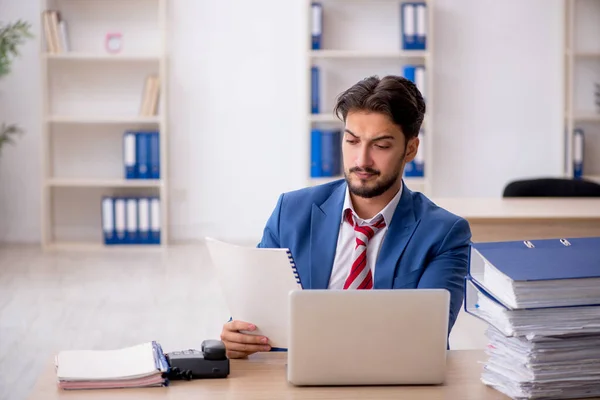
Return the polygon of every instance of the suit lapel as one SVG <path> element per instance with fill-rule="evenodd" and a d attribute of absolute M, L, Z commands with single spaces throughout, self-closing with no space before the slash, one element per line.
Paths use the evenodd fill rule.
<path fill-rule="evenodd" d="M 346 185 L 345 182 L 336 188 L 328 199 L 321 205 L 313 204 L 311 214 L 310 249 L 310 274 L 311 272 L 310 285 L 310 289 L 326 289 L 328 286 L 334 260 L 341 220 L 343 203 L 345 196 Z"/>
<path fill-rule="evenodd" d="M 393 284 L 393 279 L 397 263 L 403 252 L 418 223 L 415 217 L 413 207 L 412 192 L 403 184 L 403 188 L 400 200 L 392 218 L 392 221 L 389 227 L 381 247 L 376 263 L 374 279 L 374 289 L 391 289 Z"/>

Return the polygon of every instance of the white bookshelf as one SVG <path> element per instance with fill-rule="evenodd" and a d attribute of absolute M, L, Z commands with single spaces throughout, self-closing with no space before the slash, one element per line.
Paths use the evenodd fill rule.
<path fill-rule="evenodd" d="M 404 177 L 406 184 L 413 190 L 431 194 L 432 189 L 431 185 L 434 166 L 432 159 L 432 146 L 435 139 L 435 133 L 432 121 L 434 111 L 433 86 L 433 7 L 435 2 L 427 0 L 427 50 L 402 50 L 402 37 L 401 4 L 410 1 L 394 0 L 353 0 L 349 1 L 329 0 L 318 1 L 323 6 L 323 34 L 321 50 L 313 50 L 311 44 L 312 18 L 311 5 L 312 1 L 306 0 L 305 4 L 308 24 L 306 46 L 306 75 L 307 89 L 306 108 L 307 118 L 306 139 L 308 143 L 305 167 L 308 185 L 312 186 L 342 178 L 344 174 L 334 177 L 312 177 L 310 172 L 311 144 L 311 128 L 343 128 L 343 124 L 333 113 L 334 102 L 339 94 L 360 80 L 369 76 L 403 75 L 403 66 L 408 65 L 425 65 L 426 76 L 425 94 L 427 111 L 423 125 L 424 137 L 422 150 L 425 160 L 424 178 Z M 320 71 L 320 98 L 321 108 L 319 114 L 312 114 L 310 106 L 311 94 L 311 69 L 313 65 L 318 66 Z"/>
<path fill-rule="evenodd" d="M 167 98 L 168 94 L 167 65 L 167 0 L 41 0 L 41 34 L 39 38 L 42 88 L 42 140 L 41 235 L 43 248 L 48 250 L 145 249 L 163 248 L 168 242 L 168 120 Z M 101 217 L 101 201 L 103 196 L 156 196 L 160 198 L 161 245 L 138 245 L 103 246 Z M 151 130 L 160 132 L 160 180 L 125 179 L 123 160 L 123 133 L 128 130 Z M 48 48 L 43 14 L 44 10 L 57 10 L 67 26 L 68 47 L 57 53 Z M 146 80 L 149 75 L 157 75 L 160 82 L 160 93 L 156 115 L 144 116 L 140 114 Z M 109 52 L 106 47 L 106 36 L 109 32 L 122 34 L 122 49 L 118 52 Z"/>
<path fill-rule="evenodd" d="M 575 129 L 582 129 L 585 134 L 583 178 L 600 183 L 600 105 L 596 105 L 595 92 L 595 84 L 600 84 L 600 16 L 600 3 L 596 0 L 565 0 L 565 39 L 564 43 L 565 81 L 565 127 L 564 176 L 571 179 L 574 175 L 574 139 L 573 134 Z"/>

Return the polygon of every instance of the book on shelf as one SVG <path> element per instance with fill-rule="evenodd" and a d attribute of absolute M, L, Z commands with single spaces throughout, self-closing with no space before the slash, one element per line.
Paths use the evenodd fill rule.
<path fill-rule="evenodd" d="M 58 54 L 70 51 L 70 44 L 67 25 L 66 21 L 61 16 L 60 12 L 56 10 L 46 10 L 42 12 L 42 21 L 47 51 L 51 54 Z"/>
<path fill-rule="evenodd" d="M 160 150 L 160 136 L 158 131 L 139 131 L 127 130 L 123 136 L 123 153 L 124 175 L 125 179 L 160 179 L 161 175 Z"/>
<path fill-rule="evenodd" d="M 400 4 L 401 34 L 401 42 L 403 50 L 426 50 L 427 46 L 427 4 L 424 2 L 404 2 Z"/>
<path fill-rule="evenodd" d="M 311 46 L 312 50 L 320 50 L 322 47 L 323 13 L 323 5 L 319 2 L 311 2 Z"/>
<path fill-rule="evenodd" d="M 418 136 L 420 143 L 415 157 L 411 162 L 406 163 L 404 171 L 404 177 L 412 177 L 423 178 L 425 175 L 425 138 L 424 131 L 422 128 Z"/>
<path fill-rule="evenodd" d="M 573 177 L 576 179 L 582 179 L 584 174 L 584 149 L 585 145 L 584 138 L 584 133 L 583 129 L 579 128 L 575 128 L 573 134 Z"/>
<path fill-rule="evenodd" d="M 487 356 L 480 379 L 485 384 L 515 399 L 547 398 L 556 399 L 599 396 L 600 358 L 600 273 L 600 263 L 600 237 L 589 237 L 482 243 L 472 243 L 467 274 L 465 280 L 464 311 L 488 323 L 486 334 L 488 339 Z"/>
<path fill-rule="evenodd" d="M 102 199 L 101 215 L 103 238 L 104 245 L 157 245 L 161 243 L 161 205 L 160 198 L 156 196 L 118 196 L 114 197 L 105 195 Z"/>
<path fill-rule="evenodd" d="M 142 101 L 140 109 L 140 116 L 146 117 L 158 115 L 158 110 L 160 94 L 160 80 L 158 76 L 154 75 L 150 75 L 146 78 L 143 92 Z"/>
<path fill-rule="evenodd" d="M 314 128 L 311 131 L 311 178 L 324 177 L 332 177 L 339 176 L 342 172 L 342 160 L 341 147 L 342 133 L 340 129 L 327 129 Z"/>

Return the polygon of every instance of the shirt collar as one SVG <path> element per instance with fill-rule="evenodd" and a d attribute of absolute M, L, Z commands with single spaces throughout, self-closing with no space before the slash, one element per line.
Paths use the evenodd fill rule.
<path fill-rule="evenodd" d="M 359 218 L 356 214 L 354 210 L 350 196 L 348 185 L 346 185 L 346 190 L 344 202 L 342 212 L 342 218 L 341 223 L 345 222 L 344 221 L 344 216 L 347 209 L 350 209 L 355 216 L 358 221 L 358 225 L 368 224 L 370 223 L 381 215 L 383 215 L 387 227 L 391 222 L 394 213 L 400 200 L 403 189 L 403 184 L 401 181 L 401 186 L 399 190 L 392 200 L 377 214 L 373 218 L 366 220 Z"/>

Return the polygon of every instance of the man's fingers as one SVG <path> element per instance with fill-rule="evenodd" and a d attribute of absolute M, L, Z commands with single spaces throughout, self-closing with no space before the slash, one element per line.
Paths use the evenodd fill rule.
<path fill-rule="evenodd" d="M 235 331 L 243 330 L 248 331 L 253 331 L 257 328 L 254 324 L 248 323 L 247 322 L 234 320 L 235 321 L 232 321 L 227 324 L 229 329 Z"/>
<path fill-rule="evenodd" d="M 259 344 L 263 345 L 268 344 L 268 338 L 258 335 L 254 335 L 246 334 L 235 332 L 227 332 L 223 335 L 225 340 L 231 342 L 247 344 Z"/>
<path fill-rule="evenodd" d="M 271 349 L 269 345 L 261 345 L 242 343 L 228 342 L 226 346 L 228 351 L 232 351 L 248 353 L 261 352 L 268 351 Z"/>

